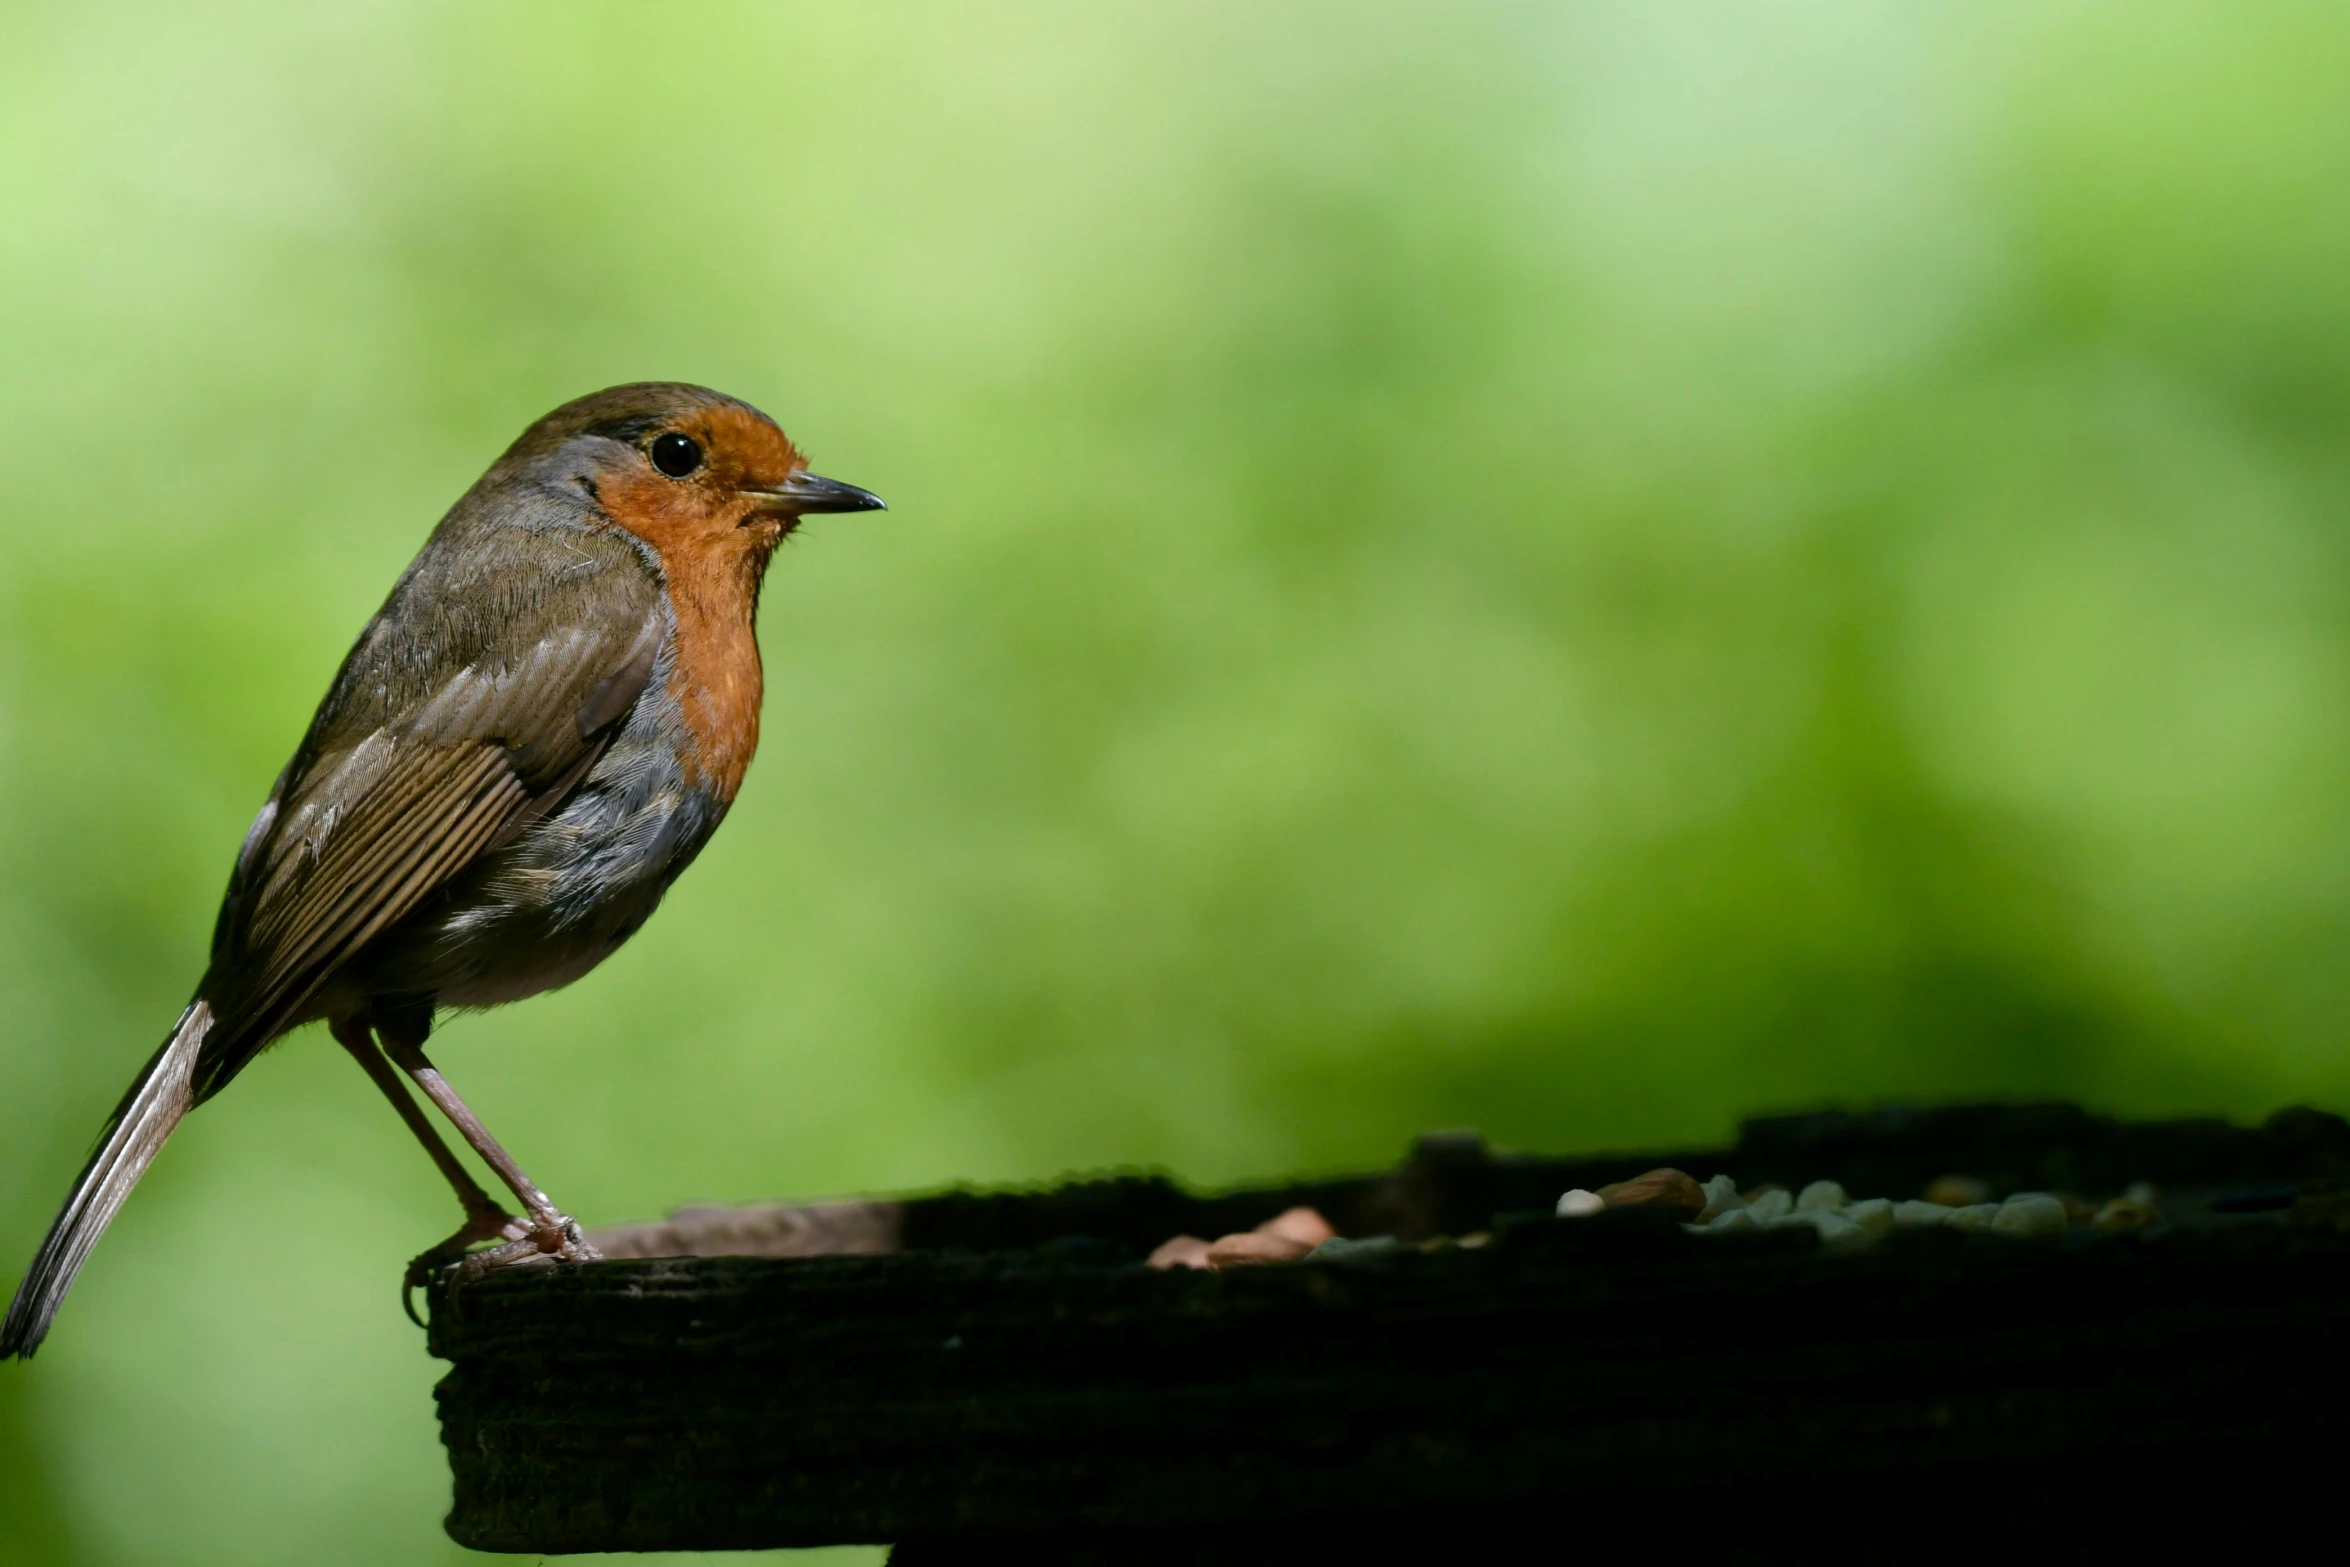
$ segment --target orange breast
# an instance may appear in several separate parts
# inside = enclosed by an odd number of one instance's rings
[[[707,568],[680,570],[664,556],[677,625],[675,653],[668,684],[699,754],[684,759],[688,782],[711,790],[723,802],[732,802],[758,746],[764,675],[755,638],[756,568],[748,585],[733,580],[738,573]]]
[[[754,632],[758,587],[781,530],[758,523],[745,527],[677,503],[672,487],[656,483],[607,486],[602,498],[609,513],[653,547],[661,560],[676,624],[676,639],[668,686],[694,743],[694,752],[682,759],[689,783],[711,790],[723,803],[733,800],[757,747],[764,678]]]

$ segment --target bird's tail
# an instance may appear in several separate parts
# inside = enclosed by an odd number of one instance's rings
[[[100,1237],[167,1138],[194,1103],[192,1077],[201,1045],[213,1022],[209,1005],[200,999],[191,1005],[112,1114],[94,1151],[40,1247],[0,1325],[0,1359],[31,1356],[43,1340],[65,1296]]]

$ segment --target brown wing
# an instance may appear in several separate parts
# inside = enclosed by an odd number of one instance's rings
[[[558,806],[583,779],[650,679],[667,628],[657,583],[629,548],[594,540],[519,537],[496,541],[506,559],[481,560],[481,550],[428,548],[358,643],[240,854],[218,927],[203,994],[222,1021],[208,1039],[194,1076],[199,1099],[219,1090],[267,1041],[301,1018],[305,1002],[345,963],[483,853]],[[495,569],[498,593],[448,591],[479,580],[484,565]]]

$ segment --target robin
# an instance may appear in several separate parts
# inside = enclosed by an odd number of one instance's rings
[[[805,515],[882,508],[870,491],[817,476],[774,422],[747,404],[695,385],[648,383],[616,387],[569,403],[532,425],[445,516],[362,633],[240,847],[216,923],[209,964],[185,1012],[115,1110],[0,1324],[0,1356],[33,1354],[94,1245],[178,1122],[281,1036],[317,1019],[369,1074],[457,1192],[466,1222],[410,1271],[457,1261],[484,1268],[536,1255],[592,1260],[595,1251],[466,1106],[423,1052],[437,1008],[493,1006],[563,985],[587,973],[639,929],[725,816],[756,749],[763,678],[753,619],[769,558]],[[522,1213],[510,1216],[467,1172],[402,1083],[404,1073],[514,1194]]]

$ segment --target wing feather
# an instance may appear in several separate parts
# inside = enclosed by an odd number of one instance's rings
[[[479,625],[421,616],[402,600],[426,555],[361,639],[238,857],[203,992],[220,1021],[206,1041],[195,1071],[197,1097],[213,1094],[274,1036],[303,1019],[305,1005],[339,970],[484,854],[554,809],[580,784],[649,682],[667,629],[656,582],[624,551],[597,574],[606,593],[583,601],[577,567],[547,577],[548,591]]]

